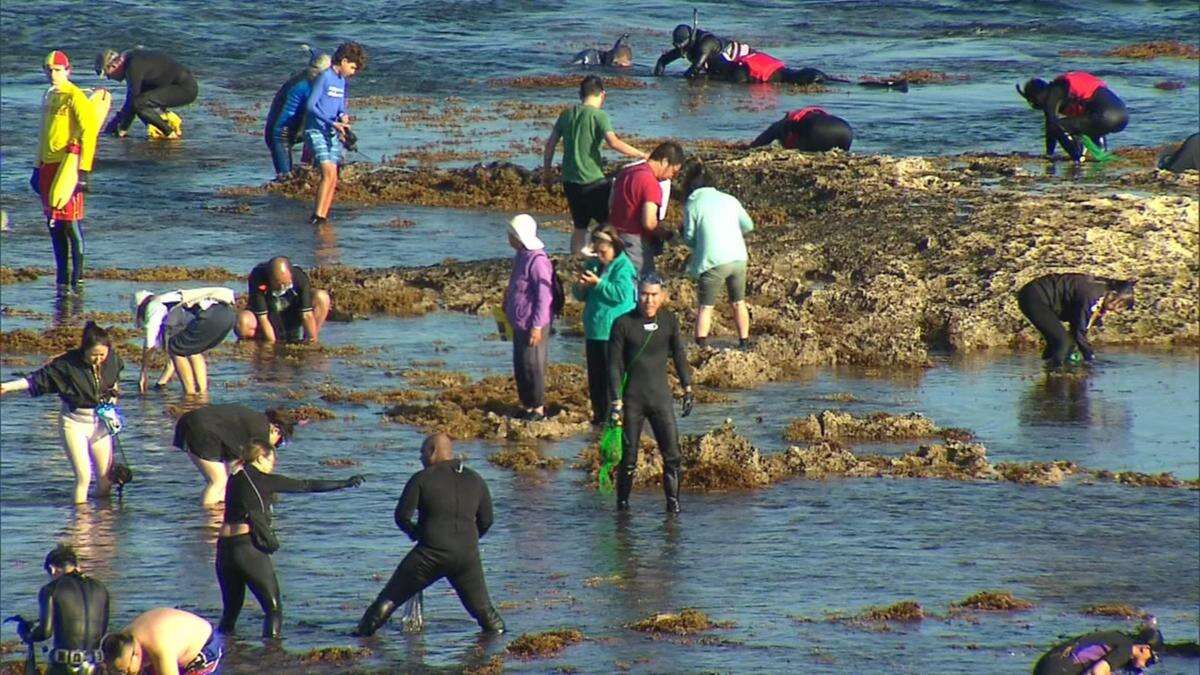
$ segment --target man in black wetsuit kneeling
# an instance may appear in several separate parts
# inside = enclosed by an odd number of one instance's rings
[[[456,591],[463,605],[486,633],[502,633],[506,626],[491,602],[486,586],[478,542],[493,523],[492,501],[486,484],[476,472],[464,466],[463,459],[454,459],[452,442],[446,434],[438,433],[426,438],[421,449],[421,462],[425,468],[412,476],[406,484],[395,511],[395,523],[417,544],[403,559],[384,588],[365,612],[352,635],[362,637],[373,635],[390,617],[397,608],[437,580],[445,578]]]
[[[109,593],[101,582],[81,574],[74,549],[60,544],[46,555],[44,568],[53,579],[39,591],[40,616],[37,622],[31,623],[21,619],[17,629],[23,642],[30,643],[53,639],[53,647],[48,653],[47,675],[90,675],[96,671],[103,658],[99,651],[101,639],[107,631],[109,616]]]
[[[660,56],[654,68],[654,76],[661,76],[668,64],[685,57],[691,65],[684,74],[688,79],[701,78],[707,76],[731,82],[781,82],[803,85],[837,80],[814,68],[790,68],[782,61],[763,52],[759,52],[744,43],[720,37],[710,32],[681,23],[672,32],[673,48]]]
[[[119,137],[125,136],[135,116],[139,118],[149,127],[154,127],[166,138],[180,138],[180,130],[163,117],[169,108],[177,108],[194,102],[198,95],[198,84],[191,72],[165,53],[141,48],[121,53],[108,49],[96,56],[95,72],[113,80],[126,82],[127,90],[123,107],[107,124],[104,131]]]

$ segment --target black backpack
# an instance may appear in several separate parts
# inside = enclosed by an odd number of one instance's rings
[[[561,317],[565,301],[565,293],[563,284],[558,272],[556,263],[551,258],[552,272],[552,305],[551,303],[552,316],[557,317]]]

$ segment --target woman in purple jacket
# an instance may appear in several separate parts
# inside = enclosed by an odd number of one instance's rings
[[[513,267],[504,300],[505,315],[513,328],[513,363],[519,398],[524,412],[523,418],[532,421],[545,419],[545,377],[553,300],[553,267],[542,242],[537,236],[537,224],[530,215],[520,214],[511,220],[508,229],[508,241],[516,252]]]

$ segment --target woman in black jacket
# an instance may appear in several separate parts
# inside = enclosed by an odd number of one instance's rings
[[[96,497],[108,496],[112,487],[108,475],[112,459],[112,438],[105,423],[94,412],[101,403],[113,403],[118,395],[119,376],[124,364],[115,351],[108,331],[89,321],[83,329],[80,346],[56,357],[44,366],[25,377],[0,384],[0,394],[26,390],[33,396],[56,393],[62,402],[58,425],[64,449],[75,473],[74,503],[85,503],[94,470],[97,478]]]

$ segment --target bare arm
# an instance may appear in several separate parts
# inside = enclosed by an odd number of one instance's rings
[[[614,132],[610,131],[605,134],[605,140],[607,145],[614,150],[626,156],[642,159],[648,158],[648,154],[631,145],[622,141]]]
[[[651,233],[658,229],[659,225],[658,213],[659,205],[648,201],[643,204],[642,213],[642,225],[646,233]]]
[[[13,392],[29,390],[30,384],[28,379],[24,378],[19,378],[0,384],[0,395],[1,395]]]
[[[258,327],[257,335],[261,336],[262,340],[269,343],[274,343],[277,339],[273,327],[267,315],[256,315],[257,329]]]
[[[311,310],[301,312],[301,317],[303,326],[307,339],[312,342],[316,342],[318,333],[315,318],[315,313]]]
[[[553,160],[560,137],[560,133],[556,124],[550,135],[545,142],[543,150],[543,170],[544,174],[548,174],[552,167]]]
[[[1112,671],[1111,667],[1106,661],[1099,661],[1086,671],[1083,675],[1111,675]]]

